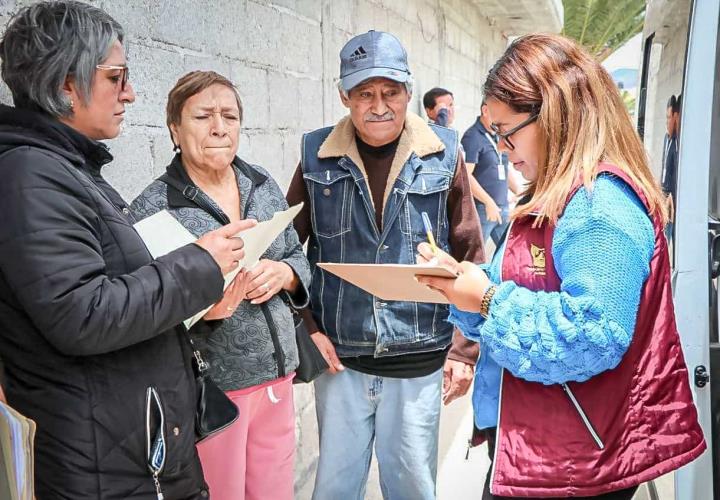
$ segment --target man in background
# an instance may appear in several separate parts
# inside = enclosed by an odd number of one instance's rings
[[[667,197],[669,221],[665,229],[666,237],[669,243],[673,238],[675,211],[675,198],[677,186],[678,150],[678,139],[680,123],[681,100],[681,96],[672,95],[668,101],[666,109],[666,125],[667,129],[664,140],[662,164],[661,184],[663,191]]]
[[[423,100],[423,104],[428,117],[431,122],[444,127],[451,127],[454,121],[454,96],[449,90],[439,87],[435,87],[425,93]]]
[[[523,189],[518,173],[509,166],[507,155],[501,154],[498,150],[495,137],[491,128],[492,121],[487,106],[483,100],[481,107],[481,112],[476,121],[464,134],[461,142],[466,154],[466,166],[470,175],[469,180],[481,224],[484,243],[490,238],[497,245],[509,222],[509,207],[508,188],[516,195],[520,195]]]

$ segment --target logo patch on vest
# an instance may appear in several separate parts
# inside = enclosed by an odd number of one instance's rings
[[[546,275],[546,259],[545,248],[539,247],[531,243],[530,247],[530,251],[532,258],[532,264],[531,268],[532,272],[537,275],[544,276]]]

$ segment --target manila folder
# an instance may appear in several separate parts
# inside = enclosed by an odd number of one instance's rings
[[[449,278],[456,278],[455,274],[446,268],[432,265],[373,264],[323,263],[318,263],[319,267],[379,298],[385,300],[436,303],[448,304],[448,300],[439,292],[430,289],[426,286],[417,282],[414,277],[421,275]]]

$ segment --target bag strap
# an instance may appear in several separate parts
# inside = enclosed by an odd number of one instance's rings
[[[211,215],[217,221],[223,225],[227,225],[230,221],[226,215],[218,210],[210,203],[205,200],[197,186],[182,181],[176,178],[171,176],[166,172],[157,179],[172,187],[182,194],[185,198],[194,203]],[[284,369],[285,355],[277,337],[277,332],[273,335],[271,332],[271,338],[275,352],[279,372],[284,373]],[[188,336],[193,349],[194,359],[200,373],[207,369],[209,365],[204,361],[189,335]],[[269,328],[274,329],[276,327],[267,303],[260,304],[261,309]],[[250,200],[248,198],[242,218],[247,218],[247,214],[250,206]]]
[[[199,188],[192,184],[184,182],[171,176],[166,172],[157,179],[172,187],[179,192],[188,200],[197,205],[208,213],[221,224],[225,225],[230,222],[229,218],[223,213],[216,208],[213,204],[208,202],[200,192]]]

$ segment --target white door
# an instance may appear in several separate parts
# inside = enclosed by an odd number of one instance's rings
[[[710,350],[712,326],[718,323],[710,317],[717,314],[717,310],[711,311],[711,297],[708,237],[710,214],[719,194],[717,183],[712,177],[720,177],[720,115],[718,111],[720,103],[718,44],[718,21],[720,17],[720,0],[696,0],[693,4],[690,19],[682,100],[674,250],[674,295],[678,326],[701,424],[708,444],[708,450],[698,459],[675,473],[675,500],[713,499],[713,478],[711,386],[700,372],[710,372]]]

